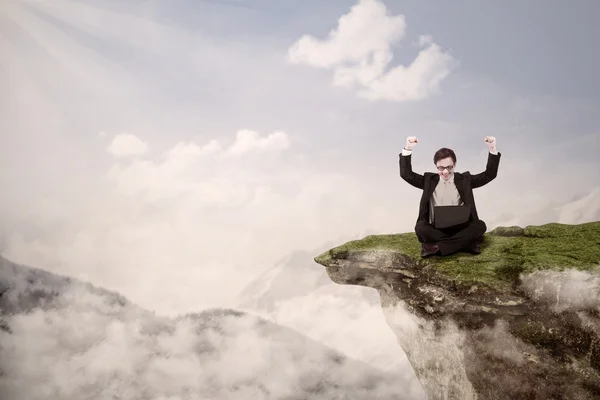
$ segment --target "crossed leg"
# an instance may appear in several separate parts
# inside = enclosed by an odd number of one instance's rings
[[[468,249],[478,241],[482,241],[483,236],[487,229],[485,222],[481,220],[473,221],[462,227],[446,229],[437,229],[427,221],[421,220],[416,223],[415,230],[419,242],[426,244],[437,244],[439,248],[441,255],[448,255],[464,249]]]

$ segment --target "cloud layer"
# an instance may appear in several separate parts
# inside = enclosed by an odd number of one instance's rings
[[[404,15],[390,16],[384,3],[377,0],[360,0],[349,12],[339,18],[337,27],[331,31],[326,39],[318,39],[311,35],[305,35],[292,44],[288,51],[288,60],[294,64],[302,64],[317,68],[333,70],[333,85],[350,89],[355,89],[360,97],[370,100],[407,101],[422,100],[440,91],[440,83],[450,74],[456,63],[453,57],[434,42],[431,36],[421,35],[419,44],[424,47],[408,66],[400,65],[388,68],[393,58],[391,47],[406,36],[406,23]]]
[[[542,302],[552,308],[555,312],[584,310],[593,309],[600,310],[600,263],[593,271],[582,271],[573,269],[569,269],[562,271],[538,271],[522,276],[523,288],[533,300]]]
[[[155,202],[166,199],[190,198],[200,206],[213,206],[226,207],[240,205],[250,201],[253,196],[251,189],[238,182],[231,182],[231,176],[226,172],[221,176],[220,172],[244,162],[238,158],[251,153],[262,155],[285,150],[290,146],[290,140],[285,132],[280,131],[261,137],[257,132],[245,129],[237,132],[235,140],[228,147],[224,147],[219,141],[214,139],[203,145],[192,142],[180,142],[162,154],[158,160],[134,160],[126,164],[117,164],[108,172],[107,177],[116,183],[122,192],[129,196],[139,196],[147,202]],[[132,134],[117,134],[107,150],[115,156],[138,155],[147,150],[147,144]]]
[[[306,154],[293,149],[294,139],[283,130],[263,133],[248,129],[240,129],[233,135],[217,139],[178,141],[164,147],[132,133],[106,134],[99,136],[98,151],[104,146],[106,160],[111,163],[101,177],[94,179],[89,191],[55,205],[56,213],[51,220],[60,222],[48,226],[48,234],[29,235],[24,228],[7,231],[3,255],[11,259],[90,281],[125,294],[143,306],[168,315],[222,305],[229,305],[245,284],[277,259],[296,249],[311,249],[322,246],[325,240],[353,238],[367,229],[369,216],[357,215],[368,199],[357,180],[340,172],[315,171],[305,159]],[[340,205],[335,193],[343,193],[348,198]],[[379,217],[382,221],[387,218],[383,213]],[[347,218],[349,212],[357,218]]]
[[[46,311],[38,308],[29,313],[12,315],[5,320],[12,333],[0,329],[1,354],[0,363],[0,393],[13,400],[71,398],[80,398],[95,394],[117,399],[165,399],[200,398],[254,399],[285,398],[298,396],[325,400],[352,393],[353,398],[420,398],[406,395],[405,380],[344,356],[291,330],[259,319],[251,315],[241,315],[225,310],[214,310],[175,319],[162,318],[131,305],[123,306],[104,294],[92,292],[87,288],[73,286],[63,292]]]

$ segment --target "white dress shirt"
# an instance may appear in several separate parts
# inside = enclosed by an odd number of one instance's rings
[[[450,206],[463,205],[464,203],[461,199],[458,191],[454,182],[454,173],[451,173],[449,179],[445,180],[441,177],[430,199],[430,205],[429,222],[433,224],[434,212],[434,206]]]

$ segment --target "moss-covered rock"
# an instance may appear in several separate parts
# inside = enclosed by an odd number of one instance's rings
[[[511,226],[509,227],[498,227],[491,231],[490,234],[497,236],[523,236],[524,234],[524,228],[517,226]]]
[[[600,221],[575,225],[552,223],[539,226],[515,227],[499,227],[485,234],[481,249],[481,254],[476,255],[461,252],[448,256],[434,256],[423,260],[420,256],[421,246],[414,232],[395,234],[371,235],[359,240],[351,241],[331,249],[315,258],[316,262],[327,267],[332,261],[347,258],[353,253],[364,252],[374,252],[397,253],[411,257],[415,265],[430,265],[451,280],[465,284],[482,284],[501,289],[513,286],[519,274],[541,269],[563,270],[569,268],[584,270],[591,270],[600,263]]]
[[[414,232],[398,234],[373,235],[343,244],[315,257],[315,261],[325,267],[331,279],[340,284],[368,286],[378,290],[387,320],[431,399],[595,399],[600,397],[600,221],[575,225],[552,223],[539,226],[516,227],[499,227],[485,234],[481,254],[459,253],[448,256],[420,257],[420,245]]]

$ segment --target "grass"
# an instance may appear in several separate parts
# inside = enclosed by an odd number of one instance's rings
[[[575,225],[552,223],[538,226],[516,227],[500,227],[486,233],[481,254],[477,255],[462,252],[443,257],[437,256],[430,257],[423,260],[451,279],[465,283],[482,283],[499,288],[515,284],[520,273],[538,270],[561,270],[571,268],[582,270],[590,270],[600,264],[600,221]],[[327,267],[332,259],[344,259],[352,252],[371,251],[379,251],[405,254],[417,261],[421,261],[419,243],[414,232],[397,234],[371,235],[359,240],[351,241],[336,247],[316,257],[314,261]]]

